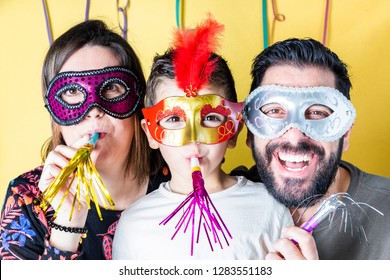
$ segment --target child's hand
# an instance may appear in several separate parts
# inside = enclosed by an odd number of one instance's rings
[[[273,245],[274,252],[267,253],[266,260],[317,260],[319,259],[315,241],[312,235],[308,232],[298,227],[293,226],[284,228],[284,236],[275,242]],[[298,244],[296,244],[291,240],[295,240]]]

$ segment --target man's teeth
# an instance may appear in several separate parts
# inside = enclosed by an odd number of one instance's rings
[[[307,166],[306,164],[305,166],[304,166],[301,168],[292,168],[285,166],[286,169],[290,171],[296,172],[304,170]]]
[[[311,155],[305,154],[304,155],[300,154],[289,154],[281,153],[280,152],[279,157],[282,161],[293,162],[301,162],[305,161],[308,162],[312,159]]]
[[[284,165],[287,170],[297,172],[304,170],[308,165],[309,162],[311,161],[312,157],[310,154],[296,154],[280,153],[279,155],[279,159],[284,162]]]

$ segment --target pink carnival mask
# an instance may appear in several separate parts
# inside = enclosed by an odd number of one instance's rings
[[[92,108],[96,107],[113,117],[123,119],[131,116],[142,102],[142,95],[139,89],[139,84],[137,78],[129,69],[121,67],[108,67],[102,69],[74,72],[64,72],[60,73],[53,78],[48,87],[45,97],[45,106],[48,110],[56,123],[66,126],[76,124],[83,120]]]

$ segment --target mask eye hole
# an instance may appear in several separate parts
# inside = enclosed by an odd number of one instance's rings
[[[175,106],[172,108],[168,108],[164,110],[159,112],[156,116],[156,118],[158,125],[166,129],[171,129],[171,130],[184,128],[186,125],[187,119],[185,111],[179,106]]]
[[[278,119],[282,119],[286,118],[286,114],[287,114],[286,110],[281,104],[277,103],[268,103],[270,104],[263,105],[260,109],[262,113],[269,117]]]
[[[160,126],[166,129],[173,130],[177,129],[181,129],[185,127],[186,123],[180,116],[176,115],[169,115],[171,116],[167,116],[159,121],[158,124]]]
[[[126,92],[126,89],[124,85],[120,83],[116,82],[108,82],[102,87],[101,92],[102,96],[109,100],[111,100],[119,97],[122,95]]]
[[[71,83],[64,86],[60,89],[59,89],[55,95],[58,102],[59,102],[64,106],[70,106],[75,108],[79,106],[84,102],[86,98],[86,94],[84,88],[79,85],[79,84],[75,83]]]
[[[218,106],[214,107],[210,104],[206,104],[201,108],[200,112],[201,124],[204,128],[205,127],[213,128],[221,126],[223,124],[228,121],[228,117],[231,113],[231,109],[227,107],[220,105],[216,105]]]
[[[109,79],[104,82],[99,90],[102,97],[107,100],[111,100],[118,99],[126,93],[127,88],[125,84],[121,80],[117,79]]]
[[[71,88],[69,88],[63,91],[60,96],[62,100],[68,104],[73,105],[75,105],[81,103],[84,99],[84,94],[75,87]]]
[[[224,115],[217,113],[210,113],[203,117],[201,122],[203,127],[208,127],[212,128],[217,127],[221,125],[227,121],[227,117],[224,116]]]
[[[310,106],[305,112],[305,119],[312,120],[319,120],[324,119],[330,116],[333,112],[333,110],[326,106],[324,105],[317,104]]]

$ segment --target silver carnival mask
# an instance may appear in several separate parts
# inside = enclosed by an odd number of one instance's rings
[[[244,102],[243,117],[248,128],[254,135],[264,139],[273,139],[282,135],[291,128],[295,128],[299,130],[315,140],[322,142],[332,142],[342,137],[351,128],[356,116],[356,112],[351,102],[340,92],[333,88],[321,86],[315,87],[290,87],[275,85],[265,85],[257,88],[251,92]]]

